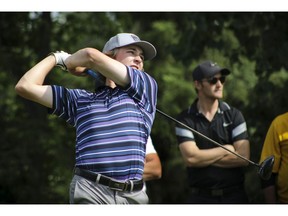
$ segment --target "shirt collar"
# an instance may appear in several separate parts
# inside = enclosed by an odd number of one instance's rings
[[[199,114],[198,108],[197,107],[197,103],[198,99],[197,97],[188,109],[188,114]],[[217,101],[219,101],[219,105],[218,108],[217,113],[223,113],[225,111],[230,109],[230,107],[227,103],[220,100]]]

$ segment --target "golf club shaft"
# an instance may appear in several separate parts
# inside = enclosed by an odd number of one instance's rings
[[[215,141],[204,135],[190,127],[183,123],[179,121],[165,113],[158,109],[156,109],[157,112],[171,120],[181,125],[195,133],[203,138],[204,138],[209,141],[222,148],[238,157],[258,167],[260,167],[260,165],[250,160],[235,152],[234,152]]]

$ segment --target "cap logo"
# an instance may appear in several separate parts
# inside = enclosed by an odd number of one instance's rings
[[[140,41],[139,37],[138,37],[135,35],[131,35],[131,37],[132,37],[134,41]]]

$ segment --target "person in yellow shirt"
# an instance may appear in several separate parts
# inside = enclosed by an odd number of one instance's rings
[[[266,203],[288,203],[288,112],[277,116],[272,122],[267,133],[262,149],[260,161],[261,163],[267,156],[274,155],[275,157],[275,161],[273,167],[272,174],[269,180],[266,181],[262,180],[262,185],[264,196]]]

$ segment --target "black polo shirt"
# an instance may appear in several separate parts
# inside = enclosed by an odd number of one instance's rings
[[[192,105],[187,109],[180,113],[177,119],[181,122],[213,140],[221,144],[233,144],[236,140],[248,139],[248,134],[244,117],[240,111],[224,102],[219,100],[219,105],[218,110],[211,122],[206,119],[205,116],[200,113],[197,108],[197,98]],[[192,167],[187,167],[189,182],[190,186],[202,188],[222,188],[234,186],[241,184],[243,184],[244,178],[243,168],[223,168],[212,166],[198,168]],[[217,145],[206,139],[200,136],[188,129],[180,125],[176,125],[175,132],[176,130],[176,136],[179,144],[185,141],[195,141],[199,149],[208,149],[218,147]]]

